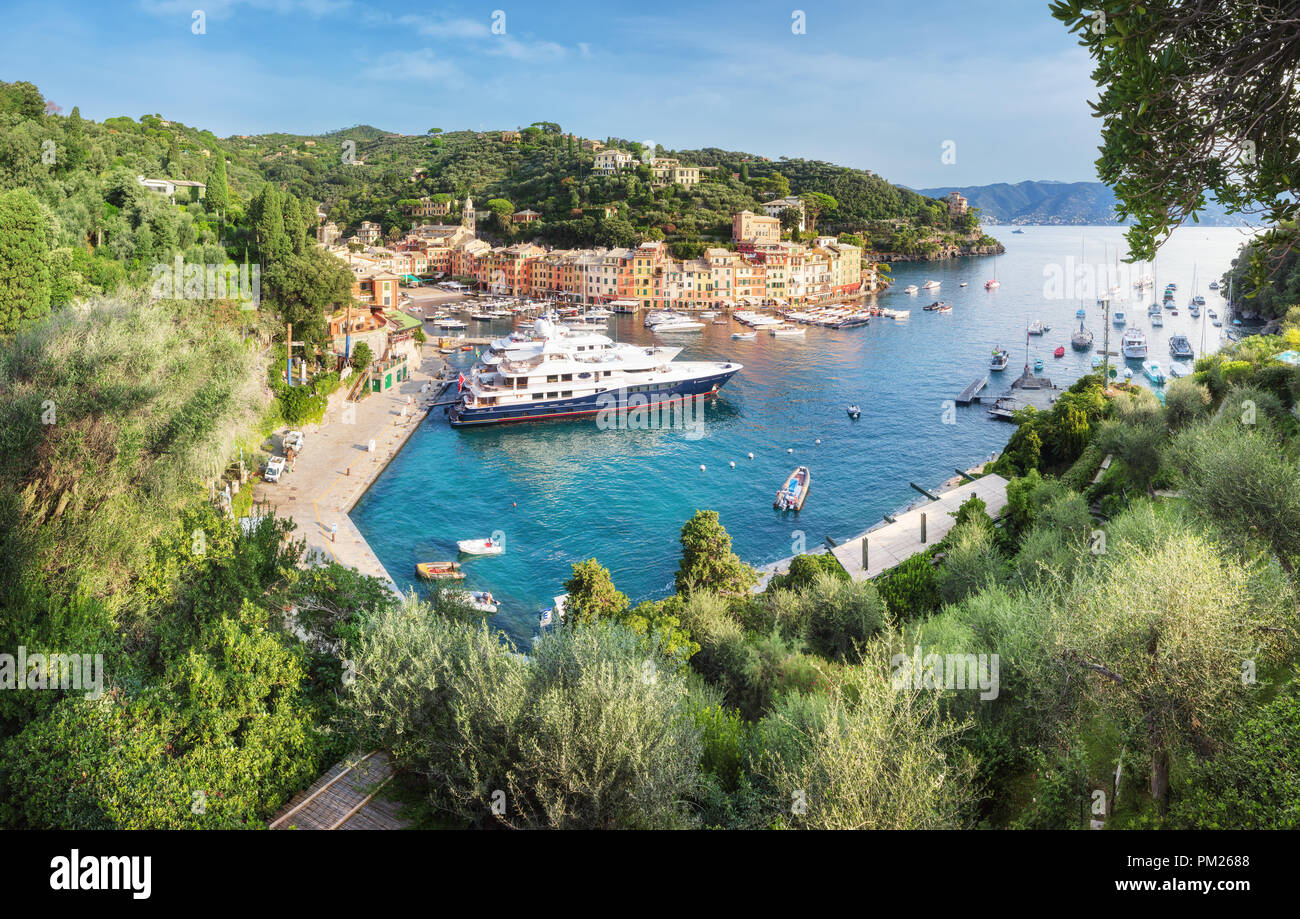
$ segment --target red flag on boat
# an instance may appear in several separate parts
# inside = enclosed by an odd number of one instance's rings
[[[463,373],[458,375],[458,394],[460,393],[464,383],[465,379]]]

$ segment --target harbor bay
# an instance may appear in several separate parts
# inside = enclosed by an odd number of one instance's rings
[[[744,327],[733,320],[692,332],[652,333],[637,316],[611,316],[607,335],[621,342],[682,347],[681,360],[733,360],[745,366],[704,408],[698,425],[661,425],[604,427],[594,418],[453,430],[440,409],[431,413],[352,511],[352,520],[400,588],[426,589],[414,574],[416,563],[457,558],[457,540],[505,534],[503,555],[462,559],[468,587],[492,592],[501,610],[492,621],[518,642],[536,633],[537,612],[562,592],[573,562],[596,557],[633,601],[670,594],[677,562],[679,530],[696,509],[717,510],[740,557],[757,566],[858,535],[918,497],[908,482],[932,487],[999,451],[1013,428],[989,415],[988,408],[1029,363],[1062,390],[1088,371],[1105,336],[1093,278],[1112,278],[1122,282],[1113,299],[1146,334],[1151,358],[1169,366],[1168,336],[1186,334],[1198,354],[1218,348],[1223,331],[1181,309],[1195,281],[1209,308],[1226,313],[1225,300],[1207,285],[1220,278],[1247,237],[1245,230],[1186,227],[1175,232],[1149,271],[1156,287],[1133,290],[1130,269],[1116,260],[1125,250],[1122,228],[1031,227],[1006,237],[1005,256],[895,264],[893,286],[865,302],[909,314],[907,319],[875,318],[866,326],[837,330],[812,326],[799,338],[776,338],[763,330],[751,341],[730,338]],[[773,497],[795,465],[812,470],[810,495],[799,513],[772,509]],[[1152,329],[1145,310],[1169,281],[1178,284],[1179,313]],[[1095,337],[1094,351],[1078,352],[1068,346],[1080,306]],[[954,400],[973,379],[988,375],[982,402],[960,407]],[[474,338],[506,336],[514,322],[468,322]],[[997,346],[1011,352],[1008,370],[989,373],[989,356]],[[456,371],[467,371],[476,356],[471,350],[446,357]],[[923,311],[936,298],[952,302],[952,312]],[[1037,321],[1049,326],[1043,335],[1027,336],[1025,328]],[[1118,352],[1122,329],[1111,325],[1110,348]],[[1134,382],[1144,385],[1140,362],[1129,362]],[[904,292],[933,279],[940,289]],[[852,404],[862,411],[855,421],[845,409]],[[984,288],[996,274],[1000,287]]]

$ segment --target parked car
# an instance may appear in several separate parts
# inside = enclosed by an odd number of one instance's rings
[[[268,482],[278,482],[285,468],[286,462],[284,457],[277,456],[272,458],[267,462],[264,474],[264,480]]]
[[[283,444],[286,451],[291,450],[300,455],[302,451],[304,443],[304,438],[301,431],[290,431],[283,437]]]

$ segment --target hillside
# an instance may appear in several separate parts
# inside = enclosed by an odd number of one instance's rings
[[[1100,225],[1116,224],[1114,191],[1100,182],[1025,181],[1015,184],[1001,183],[979,186],[948,186],[916,190],[918,194],[939,198],[955,190],[967,198],[971,206],[980,208],[986,221],[1003,224],[1032,225]],[[1239,216],[1227,214],[1224,207],[1212,201],[1200,216],[1200,224],[1208,226],[1239,226],[1247,222]]]

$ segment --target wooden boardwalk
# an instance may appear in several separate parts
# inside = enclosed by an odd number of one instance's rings
[[[371,752],[337,764],[307,789],[292,798],[269,825],[269,829],[368,830],[404,829],[408,824],[397,815],[397,805],[379,796],[379,792],[391,781],[392,771],[386,756],[378,751]]]
[[[951,515],[972,495],[978,495],[985,503],[990,516],[998,516],[1006,505],[1006,480],[997,474],[990,474],[937,494],[937,500],[923,504],[897,516],[894,520],[831,549],[835,556],[854,580],[874,578],[941,540],[953,527],[955,520]],[[867,548],[867,560],[864,566],[863,553],[864,542]],[[922,542],[922,519],[924,515],[925,538]]]
[[[960,405],[970,405],[972,402],[980,402],[980,392],[988,385],[989,379],[988,374],[976,379],[969,383],[955,399],[956,403]]]

